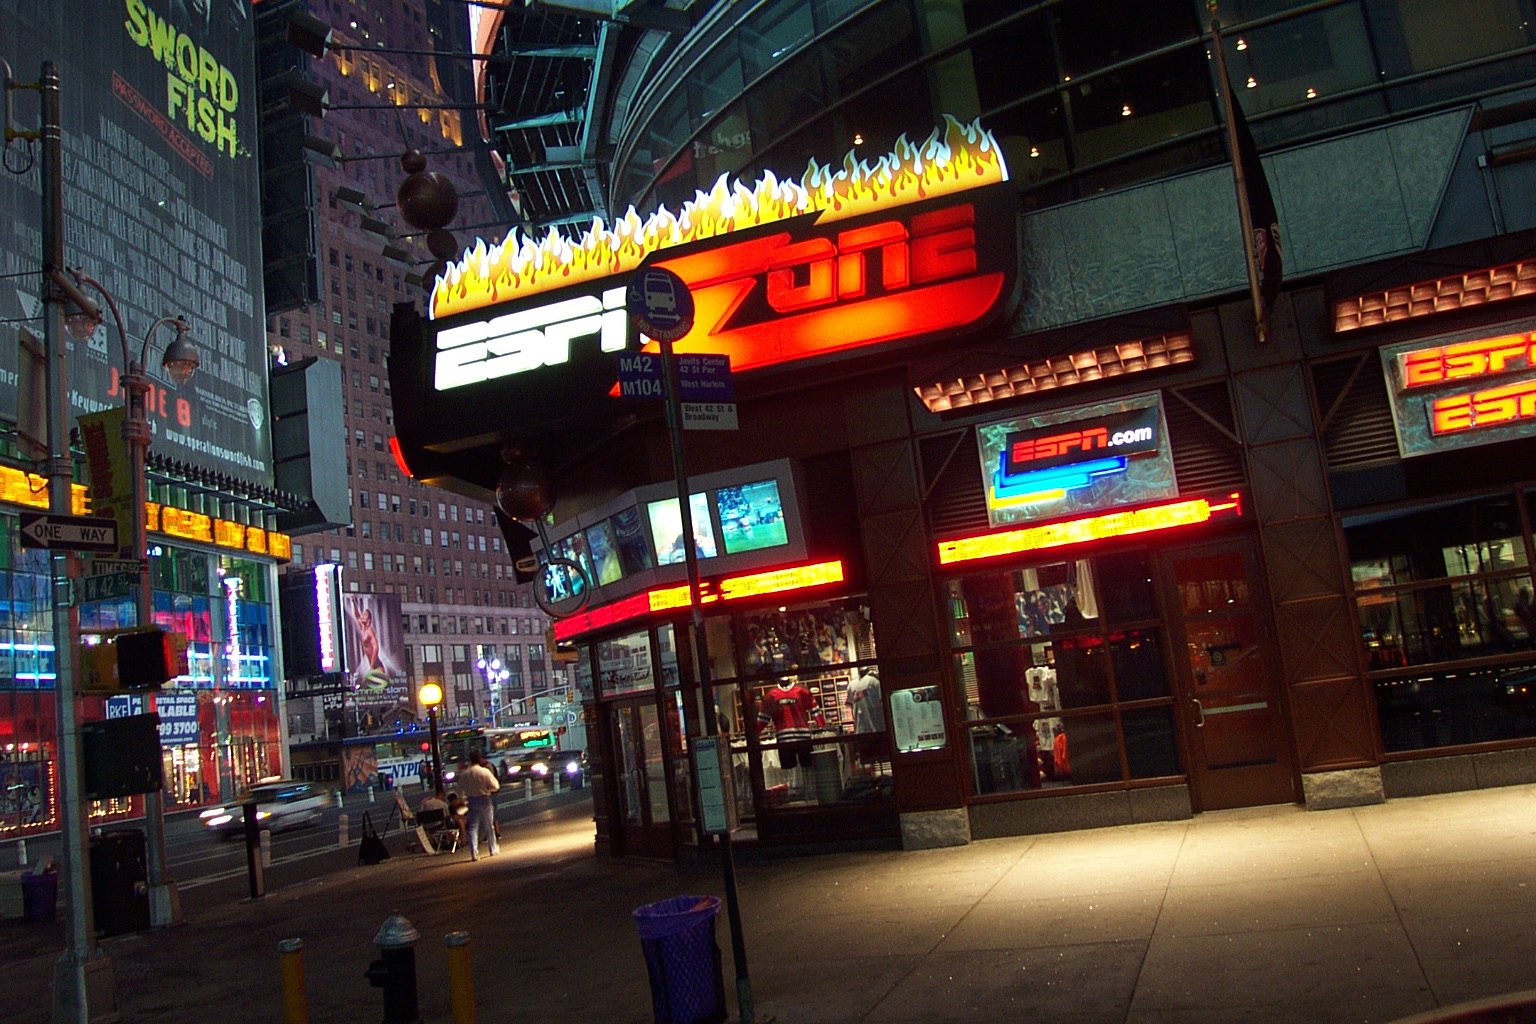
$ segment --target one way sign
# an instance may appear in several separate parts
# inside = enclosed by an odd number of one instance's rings
[[[23,547],[94,552],[115,552],[118,548],[116,521],[110,518],[30,513],[23,513],[20,517],[21,542]]]

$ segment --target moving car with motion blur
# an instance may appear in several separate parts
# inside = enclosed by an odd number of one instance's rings
[[[309,782],[289,779],[264,779],[245,791],[230,805],[205,809],[200,816],[209,833],[230,839],[243,833],[244,825],[244,805],[254,802],[257,806],[256,816],[259,828],[275,832],[317,823],[334,801],[332,792]]]

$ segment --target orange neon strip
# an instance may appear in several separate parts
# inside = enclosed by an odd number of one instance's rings
[[[1099,540],[1153,532],[1206,522],[1219,516],[1241,515],[1240,498],[1235,492],[1222,502],[1213,504],[1206,499],[1189,499],[1136,509],[1122,510],[1037,526],[986,534],[940,542],[937,549],[941,565],[1062,547]]]
[[[700,581],[700,605],[806,589],[843,581],[846,577],[841,560],[830,560],[723,579]],[[654,614],[689,607],[689,586],[683,584],[657,588],[559,620],[553,626],[555,639],[562,642],[597,629],[612,626],[646,614]]]

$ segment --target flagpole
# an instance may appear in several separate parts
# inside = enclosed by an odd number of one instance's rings
[[[1242,240],[1257,340],[1261,344],[1267,341],[1267,323],[1264,313],[1259,270],[1255,250],[1252,225],[1253,221],[1246,180],[1239,149],[1236,118],[1233,113],[1235,101],[1226,67],[1219,22],[1214,16],[1217,4],[1212,0],[1207,5],[1213,16],[1210,23],[1213,51],[1217,72],[1218,88],[1225,115],[1225,130],[1232,163]]]

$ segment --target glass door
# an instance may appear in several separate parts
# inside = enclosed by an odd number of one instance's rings
[[[1261,574],[1252,544],[1244,539],[1173,551],[1164,555],[1164,579],[1175,614],[1171,625],[1181,642],[1173,660],[1181,693],[1176,696],[1188,740],[1191,795],[1197,811],[1288,802],[1297,800],[1296,774],[1287,718],[1281,702],[1281,677],[1276,646],[1269,628]]]
[[[653,698],[612,705],[608,708],[614,747],[612,760],[617,792],[617,838],[622,855],[671,858],[674,851],[666,776],[666,742]]]

